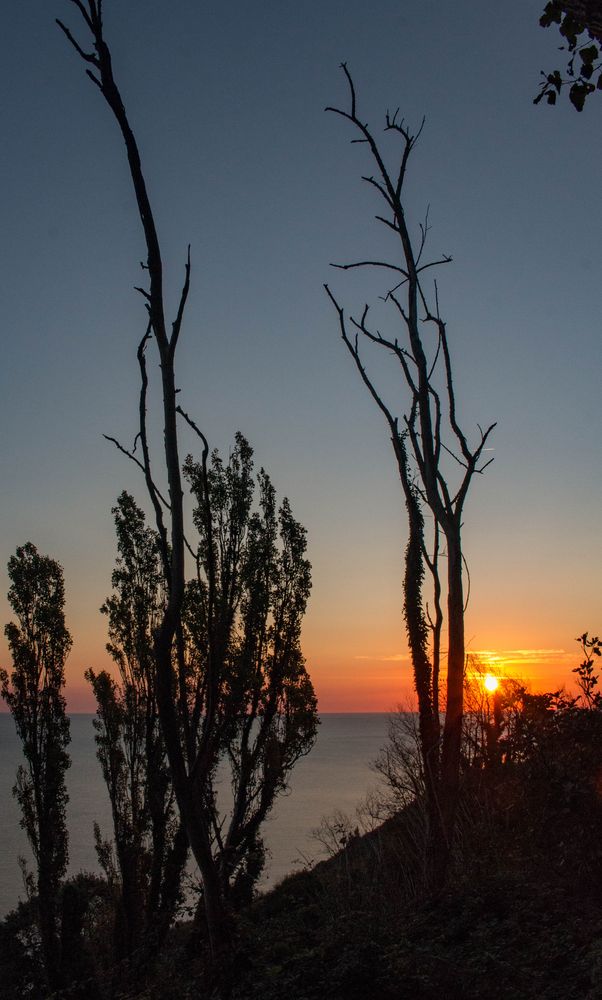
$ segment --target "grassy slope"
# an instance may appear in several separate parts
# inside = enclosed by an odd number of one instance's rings
[[[420,820],[417,810],[407,810],[372,833],[357,838],[333,858],[304,873],[293,876],[257,902],[239,922],[238,951],[231,966],[234,980],[233,1000],[449,1000],[602,1000],[602,821],[599,734],[593,742],[585,735],[586,754],[569,752],[562,758],[537,760],[536,766],[507,773],[474,792],[463,807],[453,868],[447,891],[436,901],[425,897],[422,879]],[[194,967],[173,979],[173,952],[166,962],[172,972],[160,974],[153,996],[164,998],[206,995]]]
[[[354,837],[338,854],[309,871],[290,877],[237,918],[234,950],[226,963],[232,988],[228,1000],[495,1000],[602,1000],[602,711],[572,716],[541,739],[536,751],[521,765],[473,773],[472,789],[464,795],[448,887],[436,901],[425,892],[423,847],[424,827],[420,808],[415,804],[367,835]],[[137,975],[112,996],[140,1000],[214,1000],[227,994],[213,985],[198,942],[192,946],[190,925],[175,929],[167,948],[143,985]],[[15,946],[27,945],[9,929],[14,916],[0,925],[0,996],[35,996],[9,976]],[[111,973],[101,983],[89,980],[68,993],[69,997],[105,998],[110,992]],[[18,966],[31,984],[31,965],[25,951]],[[89,945],[97,951],[103,936]]]

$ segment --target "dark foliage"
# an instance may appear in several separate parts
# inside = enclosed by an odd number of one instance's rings
[[[183,616],[186,659],[186,684],[180,696],[180,708],[190,760],[205,759],[205,787],[200,786],[210,821],[211,851],[223,895],[236,906],[249,901],[265,860],[260,828],[298,759],[312,749],[317,729],[317,702],[300,649],[301,624],[311,586],[310,566],[305,556],[305,531],[293,516],[286,498],[277,510],[274,487],[263,469],[257,477],[258,494],[256,507],[252,449],[240,433],[226,465],[215,451],[209,464],[188,458],[184,469],[195,500],[194,521],[199,534],[196,579],[188,584]],[[215,784],[216,768],[223,757],[231,774],[232,807],[227,817],[218,809]]]
[[[223,899],[233,910],[250,901],[266,858],[260,829],[296,761],[314,745],[317,722],[316,698],[299,649],[300,627],[310,589],[310,568],[305,556],[305,531],[294,519],[286,499],[277,511],[274,489],[263,469],[257,478],[259,493],[256,508],[252,450],[240,434],[227,465],[214,451],[210,464],[187,459],[185,470],[195,499],[194,522],[199,534],[196,578],[186,586],[182,625],[174,655],[175,700],[178,706],[182,741],[195,775],[195,792],[204,809],[209,857]],[[113,815],[113,842],[103,840],[97,828],[97,852],[115,897],[115,960],[134,955],[134,966],[147,961],[151,943],[155,956],[174,915],[188,843],[176,819],[173,789],[157,714],[153,636],[164,607],[161,541],[131,497],[123,493],[114,511],[120,557],[112,577],[113,591],[102,609],[109,619],[109,650],[119,668],[119,683],[105,673],[88,672],[98,704],[97,733],[98,754],[110,797]],[[218,786],[225,770],[231,775],[232,803],[229,809],[218,798]]]
[[[159,725],[154,675],[153,634],[163,612],[164,594],[157,533],[145,526],[144,515],[131,496],[123,492],[114,510],[119,556],[112,577],[113,592],[100,610],[108,617],[109,637],[107,648],[119,669],[118,683],[105,670],[96,675],[91,669],[86,675],[93,688],[98,707],[95,725],[99,759],[111,803],[113,823],[113,842],[103,840],[99,828],[95,829],[98,858],[115,895],[115,959],[120,960],[138,951],[137,963],[148,961],[149,950],[159,950],[180,899],[180,883],[187,855],[187,841],[177,817],[164,744]]]
[[[567,51],[569,57],[564,75],[557,69],[548,73],[542,72],[543,81],[538,95],[534,100],[535,105],[545,98],[548,104],[554,105],[563,88],[569,86],[569,100],[575,109],[581,113],[588,97],[597,90],[602,90],[602,3],[598,0],[549,0],[539,21],[542,27],[559,26],[560,33],[566,43],[560,48]]]
[[[20,905],[0,922],[0,1000],[26,1000],[50,997],[56,1000],[102,1000],[109,996],[112,979],[111,970],[113,954],[112,939],[112,925],[114,904],[111,892],[105,880],[94,875],[82,873],[62,883],[57,898],[57,909],[60,916],[61,972],[63,988],[49,990],[45,974],[41,939],[37,929],[37,896]]]
[[[448,888],[434,899],[424,894],[419,851],[415,851],[416,818],[408,808],[374,832],[353,839],[335,858],[318,866],[315,871],[289,880],[251,912],[247,956],[250,964],[234,994],[236,998],[273,1000],[287,994],[307,1000],[369,997],[378,1000],[437,1000],[441,997],[502,1000],[596,1000],[602,990],[602,921],[599,908],[602,885],[600,762],[602,755],[602,712],[569,706],[553,710],[553,718],[530,710],[531,750],[523,759],[494,773],[482,771],[479,782],[464,781]]]
[[[365,836],[351,832],[333,858],[289,879],[240,913],[233,942],[227,995],[233,1000],[278,1000],[289,995],[297,1000],[456,1000],[596,1000],[602,994],[602,920],[600,910],[602,875],[600,760],[602,756],[602,711],[556,694],[528,697],[514,706],[515,720],[506,732],[506,749],[501,766],[491,767],[484,754],[474,755],[464,771],[457,827],[446,890],[434,896],[429,893],[423,869],[424,804],[419,799],[405,804],[399,813]],[[186,951],[186,933],[175,932],[152,984],[150,995],[169,1000],[224,995],[201,958]],[[133,989],[127,997],[143,996]]]
[[[598,676],[596,672],[596,658],[602,656],[602,640],[597,636],[591,636],[586,632],[575,640],[580,644],[584,658],[578,667],[574,668],[573,673],[577,674],[577,684],[585,706],[589,708],[602,708],[602,696],[598,684]]]
[[[5,670],[0,672],[1,692],[11,711],[22,746],[26,766],[19,766],[14,792],[21,808],[21,824],[27,835],[35,859],[36,871],[27,877],[29,892],[36,895],[36,917],[41,938],[44,967],[50,986],[59,986],[61,958],[57,902],[60,884],[66,870],[68,857],[68,839],[65,817],[67,798],[65,774],[70,762],[66,750],[70,737],[63,693],[65,662],[73,641],[65,625],[63,571],[54,559],[40,555],[32,543],[28,542],[8,562],[8,572],[11,584],[7,598],[18,621],[7,624],[5,631],[13,662],[11,677]]]

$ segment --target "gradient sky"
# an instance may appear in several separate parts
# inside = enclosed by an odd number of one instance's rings
[[[602,99],[594,97],[580,116],[567,105],[533,107],[540,70],[563,65],[558,34],[537,27],[543,1],[321,0],[214,3],[191,0],[105,0],[105,23],[118,81],[140,146],[163,246],[170,298],[174,304],[188,241],[192,246],[192,293],[176,362],[183,405],[224,453],[239,427],[308,532],[314,584],[302,642],[323,711],[388,710],[412,689],[401,610],[404,510],[386,429],[344,349],[323,281],[349,305],[363,302],[362,276],[333,272],[328,263],[385,254],[388,238],[372,219],[379,206],[360,176],[369,169],[365,147],[349,145],[349,127],[322,109],[347,98],[339,63],[346,59],[356,81],[361,115],[378,130],[386,109],[399,106],[409,123],[427,122],[410,167],[409,188],[414,226],[430,204],[430,253],[450,253],[454,262],[439,273],[439,295],[453,353],[460,413],[467,431],[496,419],[494,463],[475,483],[466,508],[464,539],[473,587],[466,628],[469,652],[485,651],[537,686],[567,681],[578,657],[574,636],[602,628],[599,576],[601,555],[601,225]],[[79,28],[76,9],[65,0],[9,4],[2,19],[0,192],[3,359],[0,375],[2,502],[0,565],[28,538],[65,566],[68,624],[76,640],[68,665],[68,698],[72,710],[92,710],[83,669],[106,665],[104,620],[97,612],[108,591],[115,550],[110,508],[124,487],[145,499],[139,472],[101,438],[104,431],[130,443],[135,435],[138,383],[135,350],[145,324],[143,302],[134,291],[145,252],[120,136],[105,104],[52,20],[57,15]],[[0,622],[10,618],[2,574]],[[183,432],[183,454],[196,444]]]

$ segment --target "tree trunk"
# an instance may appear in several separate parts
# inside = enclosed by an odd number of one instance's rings
[[[464,607],[460,523],[456,520],[446,532],[448,557],[448,662],[446,714],[443,735],[441,766],[441,805],[447,853],[451,850],[451,845],[459,791],[463,713],[463,698],[465,650],[464,645]]]
[[[49,987],[54,992],[62,986],[60,951],[60,943],[57,930],[56,895],[52,877],[47,871],[43,860],[41,859],[38,880],[38,891],[39,925],[45,969]]]
[[[209,943],[212,957],[217,962],[227,942],[227,923],[225,911],[219,892],[219,884],[213,861],[210,842],[203,813],[203,804],[195,799],[191,780],[187,772],[180,738],[178,720],[172,695],[172,679],[171,648],[175,630],[169,627],[168,610],[164,621],[158,632],[155,647],[157,678],[157,699],[161,724],[172,777],[174,790],[181,818],[191,850],[201,872]]]

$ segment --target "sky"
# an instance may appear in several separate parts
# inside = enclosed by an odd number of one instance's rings
[[[412,682],[401,609],[405,514],[387,429],[345,351],[323,282],[349,307],[387,290],[387,279],[334,271],[329,264],[390,253],[388,235],[373,219],[380,206],[360,175],[371,172],[365,147],[351,144],[348,125],[323,109],[348,99],[340,62],[346,61],[355,79],[360,113],[379,135],[386,110],[398,108],[413,127],[427,121],[409,166],[407,210],[415,233],[429,206],[430,254],[454,257],[438,276],[440,309],[448,325],[461,422],[469,434],[495,420],[493,463],[474,483],[465,511],[464,546],[472,582],[465,627],[468,651],[541,689],[568,682],[579,659],[575,636],[600,630],[601,371],[600,190],[602,100],[594,96],[580,116],[567,104],[533,107],[540,71],[563,66],[559,35],[537,26],[543,2],[446,0],[267,0],[224,4],[202,0],[105,0],[105,35],[112,48],[114,69],[141,152],[160,235],[172,314],[190,242],[193,282],[176,365],[182,404],[224,455],[239,428],[307,531],[314,585],[303,633],[303,647],[322,711],[388,711],[411,696]],[[108,665],[104,619],[97,611],[109,592],[115,549],[111,508],[123,488],[145,503],[139,471],[101,437],[106,433],[130,444],[135,436],[138,380],[135,352],[146,321],[138,286],[145,252],[122,144],[115,122],[53,20],[60,16],[84,39],[75,6],[63,0],[10,4],[2,19],[0,191],[3,362],[0,370],[1,486],[0,568],[26,539],[61,562],[65,570],[67,623],[75,639],[67,670],[70,710],[94,710],[83,671]],[[401,413],[404,387],[367,352],[366,359]],[[0,581],[0,622],[10,620],[5,570]],[[197,447],[183,428],[182,454]],[[11,665],[2,639],[0,663]],[[396,335],[395,316],[382,317]]]

